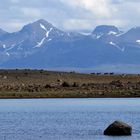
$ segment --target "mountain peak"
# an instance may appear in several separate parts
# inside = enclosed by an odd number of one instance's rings
[[[35,22],[48,22],[44,19],[39,19]]]
[[[43,19],[40,19],[32,23],[26,25],[22,28],[21,32],[31,32],[37,30],[44,29],[42,28],[47,29],[54,28],[54,26],[50,23]]]
[[[123,42],[130,42],[133,43],[131,42],[136,43],[139,45],[140,45],[139,41],[140,39],[140,27],[135,27],[133,28],[132,28],[124,34],[122,34],[121,39],[123,39]]]
[[[47,21],[43,19],[40,19],[36,21],[31,24],[42,24],[48,26],[49,25],[50,26],[54,26],[52,24]]]
[[[64,68],[68,67],[71,68],[75,67],[80,68],[96,68],[95,66],[101,70],[107,70],[111,68],[116,70],[116,65],[120,66],[124,66],[126,64],[130,66],[131,64],[135,67],[139,66],[140,58],[140,27],[132,28],[129,32],[121,33],[117,27],[113,26],[105,25],[97,26],[93,33],[89,35],[84,35],[62,31],[43,19],[40,19],[32,23],[25,25],[22,30],[14,33],[10,33],[2,36],[0,36],[0,66],[5,68],[6,66],[9,68],[28,68],[26,67],[33,68]],[[0,30],[0,35],[6,32],[1,29]],[[125,68],[129,70],[128,66]]]
[[[93,34],[107,34],[111,32],[115,34],[116,32],[116,34],[120,32],[119,31],[117,27],[110,25],[99,25],[101,26],[97,26],[93,32]]]
[[[129,30],[128,32],[136,32],[140,33],[140,27],[138,26],[136,27],[135,27]]]

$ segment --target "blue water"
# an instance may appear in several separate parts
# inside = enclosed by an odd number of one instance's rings
[[[140,140],[140,99],[109,99],[37,99],[9,100],[0,100],[0,140]],[[104,129],[111,123],[115,120],[120,120],[124,121],[129,124],[133,126],[133,135],[128,137],[112,137],[104,136],[103,133]]]

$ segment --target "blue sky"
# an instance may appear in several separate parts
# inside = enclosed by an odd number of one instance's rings
[[[134,26],[140,26],[140,0],[1,0],[0,9],[0,27],[7,31],[11,32],[16,31],[22,28],[22,26],[30,22],[32,22],[39,19],[44,19],[51,23],[57,27],[64,30],[92,30],[95,26],[104,24],[111,25],[115,25],[124,29],[126,29],[130,28]]]

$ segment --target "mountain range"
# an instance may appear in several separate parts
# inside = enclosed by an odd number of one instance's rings
[[[125,32],[119,30],[117,27],[109,25],[101,25],[96,27],[92,32],[87,35],[81,33],[75,32],[69,32],[63,31],[55,27],[47,21],[41,19],[35,22],[25,25],[19,32],[9,33],[1,29],[0,30],[0,68],[24,68],[43,69],[66,70],[74,70],[95,71],[99,71],[103,72],[107,71],[110,72],[135,73],[139,73],[140,71],[140,27],[135,27]]]

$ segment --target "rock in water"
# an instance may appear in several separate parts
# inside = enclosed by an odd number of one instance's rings
[[[106,130],[104,131],[104,135],[117,136],[127,136],[132,135],[132,127],[125,123],[120,121],[115,121],[115,122],[108,126]]]

